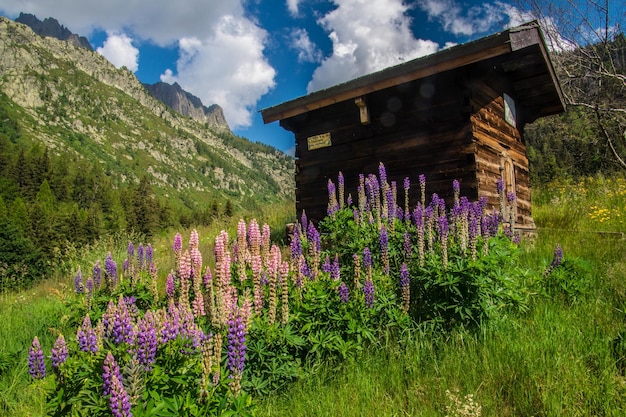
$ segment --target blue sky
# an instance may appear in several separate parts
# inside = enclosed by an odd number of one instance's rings
[[[177,2],[162,0],[0,0],[0,14],[14,18],[22,11],[34,14],[40,19],[52,16],[73,32],[87,37],[94,48],[118,67],[123,65],[132,70],[142,82],[178,82],[184,89],[201,98],[205,105],[218,104],[223,108],[228,122],[234,132],[251,140],[266,143],[286,152],[293,152],[294,137],[276,123],[264,125],[258,111],[323,88],[461,43],[484,36],[530,19],[514,7],[500,0],[490,2],[450,0],[183,0]]]

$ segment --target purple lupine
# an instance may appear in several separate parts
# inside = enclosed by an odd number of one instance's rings
[[[561,265],[563,261],[563,252],[562,248],[560,244],[557,244],[557,245],[554,252],[553,259],[551,263],[550,268],[555,268]]]
[[[363,264],[364,268],[372,268],[372,261],[371,252],[369,248],[367,246],[363,251]]]
[[[51,358],[52,366],[56,369],[67,360],[68,356],[68,351],[66,343],[63,335],[61,333],[58,337],[51,351]]]
[[[100,261],[98,260],[94,266],[93,269],[93,279],[95,287],[95,288],[99,289],[101,284],[102,269],[100,265]]]
[[[421,204],[424,208],[425,204],[426,198],[426,178],[424,174],[420,174],[418,178],[419,178],[420,189],[421,195]]]
[[[129,311],[128,306],[123,297],[120,296],[115,313],[113,317],[113,321],[111,331],[108,336],[112,338],[114,343],[117,344],[124,343],[133,344],[134,340],[134,334],[133,321]]]
[[[339,209],[343,209],[345,200],[344,198],[345,182],[344,177],[342,172],[340,171],[338,174],[338,191],[339,205]]]
[[[246,354],[246,337],[247,333],[246,324],[248,317],[246,317],[246,309],[233,305],[232,309],[229,315],[228,323],[228,335],[227,333],[228,349],[227,368],[229,371],[229,379],[231,379],[231,390],[236,397],[239,392],[241,379],[244,369]]]
[[[166,279],[166,294],[168,299],[173,299],[175,295],[175,280],[173,271],[168,274],[168,275]]]
[[[85,283],[85,289],[88,296],[90,296],[93,294],[94,288],[94,282],[93,278],[88,278]]]
[[[381,161],[379,164],[379,174],[380,184],[383,184],[387,182],[387,176],[386,169],[383,163]]]
[[[385,189],[385,197],[387,204],[387,213],[383,213],[391,223],[396,217],[396,204],[393,197],[393,188],[389,187],[389,188]]]
[[[330,258],[327,254],[324,261],[324,262],[322,266],[322,272],[329,273],[331,272],[331,263]]]
[[[300,236],[300,232],[297,227],[296,227],[290,243],[290,247],[292,259],[295,260],[299,259],[303,254],[302,250],[302,246]]]
[[[306,214],[304,210],[302,211],[301,220],[301,224],[302,230],[307,230],[308,226],[308,219]]]
[[[29,350],[28,362],[30,375],[35,379],[42,379],[46,376],[46,372],[44,360],[44,355],[41,346],[37,337],[35,336],[33,340],[32,344]]]
[[[372,280],[368,278],[365,281],[363,288],[362,288],[364,296],[365,304],[366,307],[371,309],[374,305],[375,299],[375,290],[374,285]]]
[[[112,394],[112,386],[113,378],[116,377],[121,383],[122,379],[121,371],[111,352],[109,351],[106,356],[103,365],[103,371],[102,375],[103,385],[103,395],[106,396]]]
[[[113,416],[116,417],[132,417],[130,397],[126,391],[121,381],[121,379],[114,375],[113,375],[111,379],[111,395],[109,401],[110,408]]]
[[[138,321],[138,329],[136,339],[136,354],[139,364],[143,366],[146,371],[150,371],[151,367],[155,360],[157,349],[157,332],[155,326],[155,319],[152,313],[149,310],[142,319]]]
[[[404,254],[406,259],[410,259],[412,255],[412,250],[413,250],[412,246],[411,237],[410,233],[408,231],[404,233],[403,238],[404,243],[403,241]]]
[[[496,190],[498,194],[502,194],[504,191],[505,186],[504,181],[502,177],[499,177],[496,182]]]
[[[139,244],[138,248],[137,246],[137,263],[140,269],[144,269],[144,263],[145,259],[144,252],[144,248],[142,244]]]
[[[507,202],[510,204],[512,204],[516,199],[515,193],[513,192],[508,192],[506,195]]]
[[[176,255],[177,254],[181,254],[182,252],[182,247],[183,245],[182,240],[182,236],[179,234],[181,233],[177,233],[174,238],[174,242],[173,243],[172,248]]]
[[[337,254],[331,266],[330,272],[330,276],[333,280],[338,281],[340,278],[340,268],[338,256]]]
[[[351,206],[353,205],[353,199],[351,194],[348,194],[348,196],[346,200],[346,205],[350,207]]]
[[[117,266],[116,262],[112,258],[111,252],[108,253],[105,259],[105,276],[109,289],[114,289],[117,285],[118,274],[117,270]]]
[[[147,246],[145,248],[145,258],[146,262],[148,265],[152,263],[153,259],[153,249],[151,245],[152,244],[147,244]]]
[[[454,204],[455,206],[459,204],[460,188],[460,183],[457,179],[453,180],[453,186]]]
[[[337,201],[336,190],[335,184],[329,178],[327,187],[328,189],[328,197],[329,199],[327,211],[328,216],[332,216],[338,211],[339,207],[339,205]]]
[[[402,297],[402,309],[405,313],[409,310],[410,302],[410,280],[408,268],[406,263],[402,263],[400,270],[400,285]]]
[[[81,326],[77,331],[77,338],[79,350],[86,352],[96,353],[98,350],[97,338],[95,330],[93,329],[89,315],[86,315]]]
[[[341,302],[345,304],[349,301],[349,289],[345,282],[341,282],[338,288],[338,292],[339,296]]]
[[[75,293],[79,294],[84,293],[83,279],[80,267],[79,267],[74,279],[74,287]]]
[[[130,241],[129,240],[127,247],[127,252],[128,258],[133,258],[134,256],[135,251],[133,243]]]

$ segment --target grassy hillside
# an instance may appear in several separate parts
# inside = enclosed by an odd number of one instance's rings
[[[239,415],[456,416],[550,416],[623,415],[626,408],[625,370],[626,290],[622,279],[626,271],[623,209],[626,202],[626,181],[622,178],[593,177],[576,183],[554,184],[535,192],[534,216],[539,232],[512,246],[505,238],[490,240],[488,257],[478,254],[476,264],[457,251],[459,242],[451,236],[447,268],[442,267],[441,247],[435,246],[432,258],[426,246],[425,266],[420,269],[418,245],[406,263],[410,268],[410,303],[405,311],[399,271],[404,254],[403,223],[390,228],[387,257],[380,251],[378,234],[366,225],[355,235],[355,226],[341,210],[319,230],[325,230],[323,251],[316,256],[314,248],[315,233],[309,234],[302,247],[308,267],[319,266],[318,278],[312,281],[292,266],[289,273],[289,311],[286,325],[267,326],[272,287],[263,287],[266,303],[260,316],[254,315],[246,334],[247,353],[239,394],[233,394],[232,380],[226,374],[213,389],[208,404],[199,399],[184,401],[186,389],[194,390],[203,384],[199,364],[191,357],[175,366],[185,366],[185,374],[168,373],[181,386],[147,375],[144,384],[167,384],[159,390],[164,407],[161,411],[177,409],[177,415],[195,415],[208,407],[215,415],[232,411]],[[39,415],[45,407],[45,397],[58,383],[53,375],[37,382],[30,379],[26,357],[33,337],[37,335],[47,356],[59,332],[66,334],[73,368],[77,363],[75,333],[84,310],[85,295],[74,294],[74,272],[68,277],[25,292],[3,294],[0,322],[1,347],[0,408],[8,415]],[[352,245],[371,247],[375,296],[373,308],[367,308],[367,296],[354,288],[356,269],[342,257]],[[159,300],[164,299],[166,273],[177,265],[171,248],[173,236],[154,242]],[[114,248],[113,258],[120,262],[127,257],[126,243],[109,242],[76,260],[86,280],[93,262]],[[202,230],[198,247],[215,280],[223,276],[215,262],[217,229]],[[107,415],[107,402],[93,402],[82,393],[71,398],[90,408],[95,415]],[[254,269],[246,264],[243,285],[253,291]],[[348,283],[350,301],[343,305],[338,292],[338,283]],[[238,246],[235,222],[225,227],[231,237],[228,247]],[[454,290],[444,297],[424,290],[430,285]],[[340,258],[339,281],[333,279],[332,257]],[[275,238],[282,236],[281,218],[271,222]],[[437,314],[425,317],[419,306],[429,303]],[[242,276],[235,255],[231,271],[233,279]],[[220,359],[223,373],[230,374],[226,353]],[[201,317],[196,321],[205,329],[218,329]],[[360,272],[360,283],[368,282],[366,262]],[[139,299],[152,300],[140,291],[126,289]],[[471,298],[467,305],[453,294],[457,291]],[[556,245],[562,246],[563,259],[554,259]],[[304,293],[298,290],[298,277],[306,279]],[[283,248],[283,259],[290,259],[293,248]],[[276,321],[283,317],[279,294]],[[154,366],[161,366],[168,356],[158,356]],[[247,299],[236,279],[240,301]],[[385,258],[390,262],[390,276],[386,279]],[[133,407],[134,416],[149,412]],[[324,259],[327,254],[331,260],[328,270]],[[229,343],[224,332],[224,353]],[[55,374],[46,358],[48,373]],[[115,353],[116,345],[107,345]]]

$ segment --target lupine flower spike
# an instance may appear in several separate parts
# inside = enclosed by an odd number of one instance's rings
[[[32,344],[29,350],[28,362],[30,375],[35,379],[41,379],[46,376],[46,372],[43,352],[41,346],[37,337],[34,337]]]

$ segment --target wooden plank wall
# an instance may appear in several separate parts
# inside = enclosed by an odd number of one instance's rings
[[[473,128],[473,139],[476,145],[476,158],[479,194],[488,197],[489,206],[497,208],[499,204],[496,188],[496,180],[503,175],[502,168],[503,154],[509,156],[513,162],[515,173],[515,190],[506,190],[516,193],[517,209],[516,223],[521,226],[528,227],[534,227],[531,210],[531,199],[529,181],[528,160],[526,154],[526,148],[519,131],[504,120],[504,100],[501,92],[489,86],[485,81],[476,82],[472,90],[471,105],[473,109],[471,120]]]
[[[469,92],[455,82],[444,82],[428,79],[397,89],[391,89],[369,95],[366,99],[372,122],[368,126],[360,123],[358,106],[352,102],[344,102],[308,113],[297,120],[287,121],[288,127],[296,133],[296,205],[298,214],[305,210],[309,218],[319,220],[325,216],[328,202],[327,183],[329,178],[336,184],[339,170],[343,173],[345,180],[346,198],[350,192],[356,205],[359,174],[378,173],[379,161],[386,165],[389,181],[397,181],[399,204],[404,206],[403,180],[407,176],[411,179],[410,199],[412,208],[420,199],[418,176],[425,173],[427,180],[427,196],[436,193],[446,198],[449,205],[452,201],[452,181],[457,178],[461,183],[461,193],[471,199],[476,199],[478,195],[478,185],[475,173],[475,146],[472,142],[472,131],[469,121]],[[322,133],[331,133],[332,146],[313,150],[307,149],[307,137]],[[436,86],[440,91],[430,91]]]

